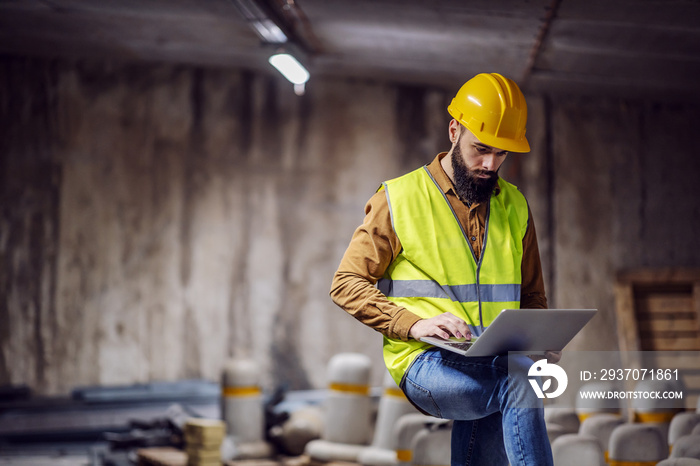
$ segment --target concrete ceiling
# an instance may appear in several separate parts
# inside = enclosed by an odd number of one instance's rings
[[[516,80],[529,91],[659,98],[700,98],[700,1],[694,0],[317,0],[253,0],[269,11],[293,38],[302,59],[314,76],[325,75],[361,77],[454,88],[479,71],[498,71]],[[0,54],[172,62],[188,64],[272,70],[266,60],[275,47],[264,45],[231,0],[0,0]]]

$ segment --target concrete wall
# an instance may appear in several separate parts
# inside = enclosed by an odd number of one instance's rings
[[[553,304],[563,307],[594,307],[600,310],[589,330],[581,334],[573,346],[583,348],[593,340],[598,350],[617,350],[614,314],[613,278],[618,270],[642,267],[696,267],[700,265],[700,251],[695,242],[700,230],[700,160],[696,154],[694,135],[698,121],[699,106],[642,102],[599,101],[587,99],[569,99],[551,104],[552,161],[554,177],[552,234],[556,244],[553,260]]]
[[[115,384],[197,377],[216,379],[227,356],[254,357],[261,365],[266,386],[285,381],[297,388],[325,386],[325,364],[336,351],[361,351],[380,361],[381,339],[335,307],[328,297],[331,278],[356,225],[362,221],[364,203],[383,180],[430,159],[436,146],[437,128],[445,136],[444,95],[419,89],[346,81],[318,81],[302,99],[294,95],[288,83],[243,72],[171,67],[49,62],[7,58],[2,63],[2,194],[0,383],[26,383],[44,393],[64,392],[78,384]],[[401,132],[413,146],[405,151]]]
[[[453,92],[375,82],[322,79],[311,81],[306,96],[295,97],[286,81],[242,71],[2,58],[0,67],[0,384],[25,383],[42,393],[63,393],[80,384],[117,384],[199,377],[216,379],[227,356],[251,357],[260,362],[267,389],[281,382],[297,388],[324,387],[326,362],[337,351],[359,351],[375,360],[374,382],[382,383],[381,338],[337,309],[328,298],[330,280],[355,227],[362,221],[364,203],[381,182],[430,161],[437,151],[447,149],[445,108]],[[529,100],[531,154],[510,156],[501,174],[522,187],[535,213],[551,305],[599,307],[601,312],[576,345],[610,349],[616,347],[611,276],[618,268],[631,266],[700,265],[700,253],[693,240],[700,229],[699,193],[692,125],[698,106],[532,96]]]

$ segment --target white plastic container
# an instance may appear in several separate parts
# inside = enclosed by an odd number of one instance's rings
[[[264,434],[264,410],[262,394],[259,384],[259,375],[257,367],[253,360],[231,359],[225,365],[222,379],[222,410],[227,429],[227,435],[233,437],[234,441],[244,443],[262,441]]]
[[[367,356],[356,353],[341,353],[331,358],[328,367],[329,392],[325,402],[324,434],[321,439],[331,442],[344,444],[365,445],[369,443],[371,432],[371,420],[372,410],[369,385],[371,362]]]

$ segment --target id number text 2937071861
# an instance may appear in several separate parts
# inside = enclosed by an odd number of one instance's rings
[[[664,381],[679,380],[679,376],[678,369],[607,369],[603,368],[598,371],[590,371],[586,370],[580,371],[580,380],[585,381],[595,380],[606,381],[616,381],[635,380],[633,381],[645,380]]]

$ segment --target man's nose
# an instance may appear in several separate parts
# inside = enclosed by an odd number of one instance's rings
[[[483,157],[482,162],[482,169],[484,170],[491,171],[495,171],[496,165],[497,167],[496,156],[493,154],[488,154]]]

